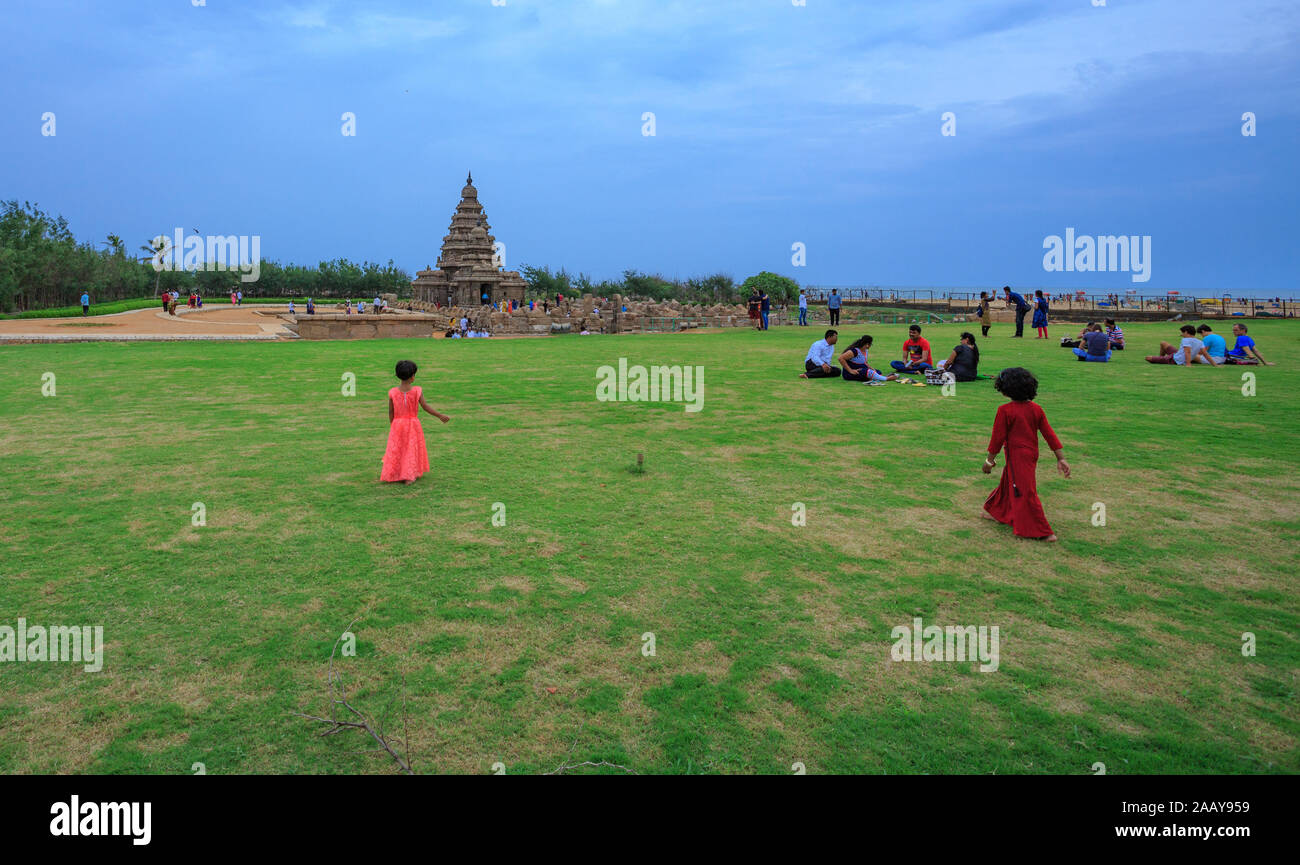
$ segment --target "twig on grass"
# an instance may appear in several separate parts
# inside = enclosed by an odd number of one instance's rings
[[[598,762],[586,761],[579,763],[560,766],[551,771],[543,773],[543,775],[555,775],[564,774],[567,770],[584,767],[608,767],[620,769],[629,774],[637,774],[634,770],[619,764],[614,764],[603,760]]]
[[[635,771],[625,766],[604,761],[594,762],[588,761],[574,764],[564,764],[542,775],[557,775],[564,774],[567,770],[589,766],[594,767],[605,767],[618,768],[629,774],[637,774]],[[566,761],[572,755],[578,744],[585,722],[585,718],[579,725],[573,743],[565,757]]]
[[[403,674],[403,714],[404,736],[399,740],[385,734],[382,717],[376,724],[348,701],[341,675],[334,671],[334,659],[343,634],[339,635],[332,649],[328,662],[327,681],[329,686],[330,718],[297,712],[291,714],[329,726],[318,735],[323,737],[332,735],[344,730],[355,729],[365,731],[381,748],[372,753],[385,752],[394,760],[402,772],[409,775],[414,774],[409,761],[409,744],[405,738],[406,722],[405,678]],[[340,719],[337,712],[340,705],[354,716],[355,720]],[[351,621],[343,633],[349,633],[355,623],[364,617],[364,613]],[[401,743],[402,755],[394,747],[393,742]]]

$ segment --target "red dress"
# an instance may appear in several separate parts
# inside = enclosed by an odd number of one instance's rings
[[[988,451],[993,454],[1005,447],[1005,463],[999,487],[985,500],[984,509],[1001,523],[1012,525],[1015,535],[1028,538],[1043,538],[1053,534],[1036,491],[1036,467],[1038,456],[1038,435],[1040,431],[1052,450],[1062,450],[1062,444],[1049,424],[1041,407],[1031,401],[1005,403],[998,408]]]
[[[387,443],[380,480],[388,482],[413,480],[430,470],[423,430],[418,415],[422,388],[414,386],[404,393],[398,386],[389,390],[389,398],[393,407],[393,418]]]

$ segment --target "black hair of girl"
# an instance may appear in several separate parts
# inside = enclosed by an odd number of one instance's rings
[[[960,338],[968,341],[972,347],[973,353],[973,358],[976,365],[978,365],[979,359],[979,350],[977,346],[976,337],[970,332],[962,332]]]
[[[859,349],[865,347],[869,348],[873,342],[873,338],[869,335],[864,335],[849,346],[849,350]]]
[[[1032,400],[1037,396],[1038,380],[1030,371],[1021,367],[1011,367],[1003,370],[999,373],[994,382],[995,389],[1011,399],[1017,401],[1027,401]]]
[[[1040,298],[1044,296],[1042,290],[1035,290],[1035,295]]]
[[[395,374],[400,380],[405,381],[411,378],[417,373],[418,369],[417,365],[413,362],[409,360],[403,360],[396,363]]]

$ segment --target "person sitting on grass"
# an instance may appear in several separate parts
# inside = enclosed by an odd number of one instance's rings
[[[1125,340],[1123,332],[1114,319],[1105,319],[1106,331],[1109,341],[1109,347],[1113,350],[1123,350],[1125,346]]]
[[[1033,401],[1037,395],[1038,381],[1027,369],[1015,367],[1002,370],[994,381],[995,389],[1011,400],[998,408],[982,472],[989,474],[995,466],[997,453],[1005,448],[1006,460],[999,487],[988,496],[983,506],[986,517],[1012,526],[1015,536],[1056,542],[1057,538],[1046,518],[1036,490],[1036,468],[1038,457],[1038,437],[1040,432],[1054,453],[1061,474],[1068,479],[1072,472],[1063,455],[1063,445],[1048,422],[1043,409]]]
[[[1166,342],[1161,342],[1159,355],[1146,357],[1147,363],[1162,364],[1171,364],[1183,366],[1190,366],[1194,363],[1200,363],[1215,366],[1206,351],[1204,344],[1196,335],[1196,328],[1191,325],[1183,325],[1180,329],[1182,336],[1180,345],[1176,347]]]
[[[1227,344],[1224,338],[1214,333],[1211,326],[1207,324],[1202,324],[1197,329],[1198,338],[1203,342],[1206,352],[1214,364],[1219,365],[1226,363]]]
[[[1072,339],[1067,337],[1062,337],[1060,343],[1061,347],[1074,348],[1079,348],[1084,345],[1085,337],[1093,328],[1096,322],[1090,320],[1082,329],[1079,333],[1076,338]]]
[[[903,360],[891,362],[891,367],[901,373],[912,374],[923,373],[934,365],[931,355],[931,347],[928,341],[921,336],[922,328],[918,325],[912,325],[909,329],[909,339],[903,343]]]
[[[1106,333],[1104,333],[1100,324],[1092,323],[1082,336],[1083,347],[1077,347],[1072,349],[1078,360],[1090,362],[1107,362],[1111,359],[1110,340]]]
[[[837,330],[831,329],[825,332],[824,338],[813,343],[805,359],[805,372],[800,374],[800,378],[808,379],[837,377],[837,372],[831,364],[834,356],[833,347],[837,340]]]
[[[978,379],[979,352],[975,336],[969,332],[963,332],[960,337],[960,341],[948,358],[939,362],[938,368],[952,374],[955,381],[960,382],[974,381]]]
[[[873,341],[871,335],[863,335],[838,356],[838,361],[841,367],[842,380],[860,382],[883,382],[896,380],[900,376],[896,373],[886,376],[868,366],[868,351]]]
[[[1226,353],[1227,361],[1236,364],[1252,364],[1273,365],[1265,360],[1257,350],[1255,341],[1247,335],[1248,327],[1244,324],[1237,323],[1233,325],[1232,331],[1235,337],[1234,347]]]

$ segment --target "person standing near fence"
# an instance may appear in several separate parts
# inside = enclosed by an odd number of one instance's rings
[[[807,297],[805,291],[801,289],[799,295],[798,301],[799,309],[799,326],[807,326]]]
[[[987,292],[981,292],[979,304],[977,308],[977,312],[982,331],[982,336],[987,337],[991,326],[990,298]]]
[[[830,324],[834,326],[839,324],[842,299],[838,294],[837,289],[832,289],[831,295],[827,298],[827,303],[830,320]]]
[[[1041,339],[1047,339],[1048,335],[1047,331],[1050,308],[1047,300],[1042,290],[1036,290],[1035,295],[1035,309],[1032,322],[1038,333],[1036,338]]]
[[[1015,313],[1016,331],[1012,338],[1023,338],[1023,333],[1025,316],[1031,307],[1022,295],[1012,291],[1010,286],[1004,286],[1005,301],[1009,307],[1014,305]]]
[[[770,304],[770,297],[764,289],[760,295],[760,304],[761,330],[769,330],[769,325],[770,313],[771,309]]]

